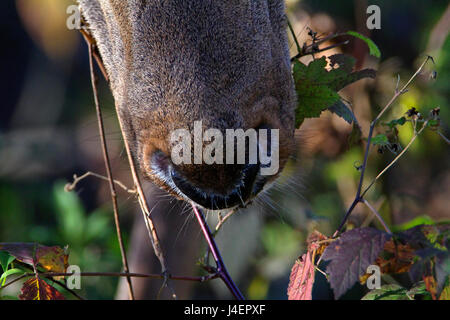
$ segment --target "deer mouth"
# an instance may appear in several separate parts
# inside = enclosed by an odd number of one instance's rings
[[[199,205],[207,209],[216,210],[237,207],[244,207],[249,203],[250,199],[256,195],[261,190],[260,185],[256,183],[260,165],[255,164],[251,165],[247,165],[242,171],[242,177],[235,187],[229,194],[223,194],[212,191],[205,191],[191,184],[182,176],[174,170],[171,170],[171,178],[177,188],[187,197]]]
[[[212,210],[233,209],[231,208],[246,207],[262,191],[268,180],[268,176],[263,176],[260,172],[261,167],[260,163],[243,165],[236,180],[230,188],[226,191],[197,185],[190,180],[186,175],[179,171],[177,167],[171,163],[170,159],[157,150],[152,157],[152,172],[157,179],[164,184],[164,189],[176,197],[195,204],[206,209]]]

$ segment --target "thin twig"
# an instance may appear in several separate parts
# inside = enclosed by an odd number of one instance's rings
[[[445,136],[442,132],[438,131],[436,131],[439,136],[448,144],[450,144],[450,139],[449,139],[446,137]]]
[[[85,298],[79,295],[73,290],[67,287],[67,285],[60,281],[59,281],[47,276],[44,276],[48,279],[52,281],[62,287],[78,299],[81,300],[86,300]]]
[[[362,201],[372,212],[377,218],[382,225],[384,229],[385,229],[387,233],[392,234],[391,230],[389,228],[382,218],[380,214],[378,212],[366,199],[362,199]]]
[[[120,224],[118,209],[117,196],[111,169],[110,161],[106,142],[105,135],[103,120],[101,110],[99,105],[97,88],[93,62],[93,45],[89,43],[89,61],[91,77],[91,82],[93,90],[94,95],[94,99],[96,111],[101,142],[104,161],[110,188],[110,192],[113,206],[115,225],[122,258],[122,262],[124,271],[128,274],[129,270],[128,263],[124,246]],[[131,278],[127,276],[127,281],[130,300],[134,300],[134,295],[132,287]]]
[[[160,274],[131,273],[120,272],[82,272],[78,274],[81,277],[134,277],[141,278],[164,279],[168,279],[181,281],[202,282],[206,282],[215,279],[219,277],[218,273],[197,277],[181,276],[175,276],[171,275],[167,276]],[[76,297],[81,300],[85,300],[85,299],[72,290],[68,288],[65,284],[57,280],[53,279],[53,277],[71,276],[75,273],[53,272],[41,272],[43,273],[38,273],[40,277],[45,277],[61,286]],[[30,272],[24,274],[20,276],[0,287],[0,289],[6,288],[14,283],[19,281],[27,277],[36,276],[36,273]]]
[[[213,237],[209,228],[206,222],[203,214],[199,208],[192,202],[192,208],[196,217],[201,228],[210,250],[213,256],[217,266],[217,272],[220,278],[221,278],[232,294],[237,300],[244,300],[244,297],[233,281],[227,270]]]
[[[215,236],[223,225],[233,214],[237,212],[237,210],[233,209],[232,209],[223,217],[219,216],[219,221],[215,228],[215,230],[213,234]]]
[[[168,278],[168,279],[184,281],[203,282],[211,280],[218,277],[220,275],[209,275],[197,277],[181,276],[176,276],[172,275],[166,276],[162,274],[133,273],[117,272],[82,272],[77,275],[84,277],[133,277],[142,278],[163,279]],[[44,272],[38,274],[41,276],[50,277],[69,276],[73,276],[75,273],[53,272]],[[35,273],[28,273],[24,276],[33,276]]]
[[[297,37],[291,24],[288,18],[287,20],[288,26],[293,38],[297,48],[298,52],[299,53],[303,52],[302,51],[301,47],[298,41]]]
[[[123,139],[126,152],[130,167],[131,172],[138,197],[138,201],[143,215],[145,224],[147,228],[149,237],[151,241],[155,255],[156,255],[161,265],[162,273],[166,276],[170,275],[166,264],[164,254],[161,248],[159,238],[151,216],[151,210],[150,210],[142,188],[131,151],[124,129],[124,121],[121,116],[118,105],[115,103],[117,117],[119,122],[120,129]],[[86,32],[82,32],[83,35],[88,45],[95,45],[95,40]],[[97,57],[100,59],[96,59],[97,63],[101,70],[106,70],[100,57]],[[169,283],[166,284],[172,293],[172,297],[177,298]],[[108,81],[107,73],[102,71],[105,78]]]
[[[423,125],[419,131],[415,133],[413,137],[401,152],[382,170],[372,181],[361,194],[362,198],[367,192],[380,177],[391,167],[396,163],[399,159],[409,148],[415,140],[426,127],[428,122],[429,121],[425,121]]]
[[[393,96],[372,122],[370,126],[365,150],[363,163],[361,167],[360,173],[360,177],[356,195],[354,200],[347,211],[344,217],[336,231],[333,236],[334,237],[341,231],[345,223],[357,204],[363,200],[361,192],[368,160],[369,152],[374,129],[378,121],[381,117],[397,99],[401,95],[407,92],[407,89],[412,82],[420,73],[423,69],[426,64],[430,59],[432,60],[431,56],[427,56],[427,57],[416,71],[402,88],[403,89],[398,90],[398,79],[397,82],[397,86]],[[397,157],[386,169],[387,170],[404,152],[406,148]],[[368,189],[363,192],[365,193]]]
[[[338,44],[332,45],[328,47],[320,49],[317,49],[319,45],[325,42],[341,36],[348,36],[348,34],[344,33],[339,33],[335,34],[331,34],[323,38],[319,39],[311,44],[306,46],[306,44],[303,49],[299,50],[299,53],[295,55],[295,56],[291,58],[291,62],[293,62],[305,56],[314,54],[329,50],[335,47],[347,44],[348,42],[349,41],[345,41]]]
[[[100,179],[107,181],[109,181],[110,180],[106,177],[102,175],[89,171],[84,174],[83,175],[78,177],[75,173],[73,176],[73,180],[74,179],[72,183],[67,183],[65,187],[65,190],[69,192],[74,190],[79,182],[89,176],[93,176]],[[131,194],[136,194],[136,190],[128,188],[125,184],[118,180],[114,180],[114,183],[118,185],[120,187],[127,192]]]

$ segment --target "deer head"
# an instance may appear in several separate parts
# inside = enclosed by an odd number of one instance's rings
[[[266,186],[275,179],[284,166],[294,147],[294,112],[295,96],[287,41],[284,0],[79,0],[81,12],[97,45],[110,80],[110,86],[121,118],[125,120],[125,134],[142,174],[176,197],[196,203],[208,209],[222,209],[247,204]],[[200,121],[205,128],[214,128],[224,133],[228,129],[278,129],[279,145],[279,170],[275,175],[261,176],[261,163],[217,164],[195,163],[175,164],[171,158],[173,144],[170,139],[172,131],[183,128],[194,133],[194,123]]]

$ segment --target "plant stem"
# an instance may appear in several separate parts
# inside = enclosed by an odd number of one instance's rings
[[[115,104],[116,112],[128,160],[137,195],[138,200],[151,243],[155,254],[159,260],[163,274],[168,278],[170,274],[165,261],[165,257],[160,245],[159,237],[156,230],[151,214],[151,210],[149,208],[148,203],[142,188],[131,151],[124,129],[124,121],[121,116],[119,108],[117,104]],[[84,36],[85,40],[89,47],[95,45],[95,41],[86,31],[82,30],[82,35]],[[106,81],[109,81],[105,68],[100,57],[97,54],[96,59],[97,63],[102,72],[105,77]],[[173,298],[177,298],[170,284],[167,281],[167,287],[171,290]]]
[[[69,184],[69,183],[65,186],[65,190],[69,192],[74,190],[77,184],[82,180],[88,177],[89,176],[93,176],[100,179],[107,181],[108,181],[108,178],[102,175],[89,171],[78,177],[75,173],[73,177],[73,182]],[[126,186],[125,184],[118,180],[114,180],[114,183],[127,192],[132,194],[136,194],[136,190],[131,189]]]
[[[104,161],[108,179],[110,188],[111,200],[112,200],[116,230],[118,240],[121,254],[122,258],[122,262],[125,273],[129,273],[129,268],[123,241],[118,210],[117,196],[113,177],[112,175],[110,162],[105,136],[104,126],[103,122],[102,113],[99,105],[95,74],[94,70],[93,61],[93,45],[89,43],[89,61],[91,77],[91,82],[93,90],[94,95],[94,99],[98,123],[98,126],[101,139],[101,143]],[[131,277],[127,277],[128,291],[130,300],[134,300],[134,295],[131,281]]]
[[[362,191],[361,197],[363,197],[376,181],[391,167],[396,163],[399,159],[409,148],[415,140],[421,133],[425,128],[427,125],[428,121],[425,121],[423,125],[419,131],[415,133],[413,137],[401,152],[377,175],[363,192]]]
[[[192,208],[204,235],[205,239],[217,265],[217,272],[219,276],[224,282],[230,291],[237,300],[244,300],[244,297],[235,284],[232,279],[227,270],[213,237],[209,228],[200,209],[197,208],[195,204],[192,203]]]
[[[406,92],[408,87],[421,71],[429,60],[432,59],[429,55],[427,57],[413,75],[403,87],[401,90],[396,89],[393,96],[377,116],[371,123],[368,136],[365,150],[363,163],[361,167],[361,172],[358,186],[356,195],[354,200],[347,211],[337,230],[336,231],[333,236],[334,237],[341,231],[345,223],[352,212],[358,203],[364,201],[363,196],[373,184],[376,180],[376,179],[364,190],[363,194],[361,194],[369,153],[371,144],[371,140],[373,135],[374,128],[378,121],[381,117],[389,108],[396,100],[398,97]],[[388,166],[379,176],[398,160],[399,156],[401,156],[409,146],[413,142],[417,136],[417,133],[413,139],[408,145]],[[422,131],[425,126],[420,130]],[[398,81],[397,84],[398,87]]]
[[[391,230],[389,228],[378,212],[366,199],[362,199],[362,201],[375,215],[386,231],[387,233],[392,234]]]

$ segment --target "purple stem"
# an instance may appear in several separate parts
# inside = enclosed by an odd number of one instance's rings
[[[237,300],[246,300],[242,294],[233,281],[227,270],[210,230],[206,222],[202,211],[193,204],[191,204],[195,215],[198,221],[209,247],[217,266],[217,272],[219,276],[224,282],[230,291]]]

